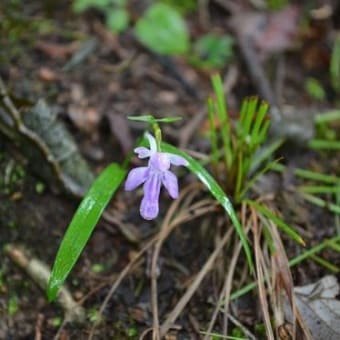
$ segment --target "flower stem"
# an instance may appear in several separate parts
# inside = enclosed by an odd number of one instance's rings
[[[156,141],[157,147],[157,151],[160,152],[161,150],[162,134],[161,130],[158,123],[154,121],[153,124],[154,133]]]

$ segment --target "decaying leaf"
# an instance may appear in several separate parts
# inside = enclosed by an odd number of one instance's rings
[[[30,163],[31,170],[48,181],[54,187],[53,183],[61,187],[66,191],[76,196],[81,197],[88,189],[92,182],[94,177],[86,162],[81,155],[73,138],[62,122],[57,119],[57,115],[47,104],[44,100],[40,100],[34,105],[27,104],[28,108],[24,111],[17,108],[18,100],[12,99],[8,94],[4,84],[0,77],[0,133],[4,135],[11,141],[20,145],[23,154]]]
[[[129,126],[128,126],[126,117],[124,115],[117,113],[113,113],[111,112],[106,115],[109,121],[110,128],[113,134],[117,139],[122,148],[124,154],[128,154],[131,150],[133,147],[133,140]]]
[[[340,339],[340,301],[335,298],[340,293],[340,287],[335,276],[326,276],[315,283],[310,284],[303,286],[294,288],[296,299],[296,304],[305,322],[309,328],[314,339],[336,340]],[[285,316],[288,322],[291,322],[292,318],[292,312],[287,303],[286,306]]]
[[[297,35],[299,10],[296,6],[287,6],[286,8],[280,11],[272,13],[242,12],[236,14],[231,21],[232,27],[237,35],[250,40],[256,49],[261,59],[265,59],[269,57],[273,54],[281,52],[292,46],[292,44]]]

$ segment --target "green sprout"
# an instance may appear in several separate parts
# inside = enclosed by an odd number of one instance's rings
[[[212,80],[215,96],[208,99],[208,109],[210,128],[209,130],[212,150],[211,161],[215,176],[224,188],[227,193],[231,195],[236,203],[240,203],[244,198],[247,192],[244,189],[250,180],[251,169],[254,167],[255,155],[266,139],[270,121],[267,116],[268,106],[267,102],[260,102],[257,97],[251,97],[244,100],[240,112],[240,116],[235,125],[229,117],[221,78],[217,75],[213,75]],[[223,165],[223,171],[218,171],[221,165]]]

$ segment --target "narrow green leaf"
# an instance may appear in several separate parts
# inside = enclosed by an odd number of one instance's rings
[[[224,94],[223,84],[221,79],[219,75],[215,74],[211,78],[214,91],[216,96],[216,100],[217,114],[219,118],[221,126],[221,136],[223,141],[224,147],[224,153],[226,166],[229,170],[232,164],[233,156],[231,145],[231,129],[229,117],[227,111],[226,102]]]
[[[299,168],[295,168],[293,171],[294,175],[304,179],[307,179],[321,182],[326,183],[339,185],[340,183],[340,178],[337,177],[332,175],[328,175],[309,170],[307,170]],[[282,173],[285,171],[286,167],[282,164],[273,164],[271,168],[271,170],[273,170]]]
[[[313,139],[309,141],[308,146],[313,149],[322,150],[340,150],[340,142],[338,141],[332,141],[317,139]]]
[[[222,206],[229,216],[238,234],[246,255],[249,266],[252,272],[254,268],[251,252],[246,236],[231,202],[225,194],[223,190],[210,174],[202,167],[200,163],[195,160],[189,155],[173,146],[162,142],[162,150],[168,152],[179,155],[186,159],[190,165],[188,167],[192,173],[193,172],[206,187],[215,198]]]
[[[159,123],[169,123],[176,122],[182,119],[182,117],[171,117],[159,118],[155,118],[151,115],[142,115],[140,116],[127,116],[128,120],[144,122],[152,124],[156,122]]]
[[[300,192],[311,194],[329,194],[340,193],[340,186],[328,186],[310,185],[305,185],[297,187],[297,191]]]
[[[239,195],[240,199],[244,198],[244,197],[250,188],[252,188],[256,181],[263,175],[270,170],[274,163],[276,163],[280,160],[275,160],[269,163],[263,168],[256,173],[255,172],[254,176],[245,183],[243,189]]]
[[[340,178],[336,177],[336,176],[319,173],[314,171],[297,168],[295,169],[294,170],[294,174],[302,178],[318,181],[326,183],[332,183],[339,184],[340,182]]]
[[[245,120],[244,122],[246,115],[243,113],[247,112],[249,103],[249,99],[247,98],[246,98],[242,101],[240,111],[240,115],[237,124],[237,126],[239,129],[238,133],[241,135],[242,135],[242,127],[245,123]]]
[[[215,125],[214,114],[214,106],[211,98],[209,98],[207,103],[209,122],[209,135],[210,139],[213,163],[217,169],[219,155],[218,154],[218,150],[217,133]]]
[[[234,195],[237,202],[239,202],[240,196],[241,187],[243,183],[244,179],[244,175],[246,175],[246,173],[247,169],[245,168],[243,155],[241,151],[239,151],[237,155],[237,160],[238,164],[237,169],[237,173],[235,189],[235,195]]]
[[[339,273],[340,269],[339,267],[334,264],[333,264],[321,257],[317,255],[312,255],[311,258],[312,260],[331,272],[335,273]]]
[[[340,75],[340,36],[339,33],[335,39],[331,56],[330,67],[330,72],[332,84],[335,89],[335,90],[339,91],[340,89],[340,79],[339,81]]]
[[[328,247],[333,248],[331,247],[338,248],[334,250],[338,251],[340,250],[337,243],[340,239],[340,236],[337,236],[331,239],[326,239],[321,243],[320,243],[313,247],[303,252],[299,255],[289,260],[289,266],[291,267],[295,266],[308,259],[314,254],[316,254]],[[257,286],[257,282],[252,282],[244,286],[235,292],[231,294],[230,299],[232,301],[244,295],[249,292]]]
[[[319,125],[320,124],[330,123],[336,121],[340,120],[340,110],[330,110],[332,111],[324,112],[321,114],[316,115],[315,119],[314,117],[315,124]]]
[[[260,213],[272,221],[279,227],[290,237],[294,240],[303,245],[305,245],[305,243],[301,236],[290,226],[286,224],[283,220],[273,213],[271,210],[256,202],[251,200],[246,200],[247,203],[252,206]]]
[[[66,232],[59,248],[48,284],[47,293],[49,301],[54,301],[60,288],[78,259],[90,236],[105,208],[114,193],[122,182],[126,175],[126,171],[116,164],[111,164],[104,170],[94,182],[86,195],[80,204]]]
[[[337,205],[333,203],[331,203],[319,197],[309,194],[300,192],[300,196],[307,201],[319,207],[324,208],[335,214],[340,214],[340,206]]]
[[[242,127],[243,133],[244,133],[244,137],[246,137],[250,134],[251,126],[254,120],[255,114],[256,116],[256,111],[257,107],[258,99],[257,97],[250,97],[248,100],[248,105],[246,106],[247,110],[241,113],[242,117],[244,114],[244,123]]]
[[[263,125],[264,120],[267,112],[268,110],[268,104],[265,102],[261,102],[260,106],[259,106],[257,115],[255,121],[254,126],[252,130],[252,135],[254,139],[257,139],[257,137],[260,133],[260,130]]]
[[[155,119],[156,122],[165,123],[169,123],[176,122],[183,119],[181,118],[183,117],[164,117],[166,118],[161,118]]]
[[[284,143],[284,139],[280,138],[279,138],[270,143],[270,144],[266,145],[262,148],[256,152],[251,161],[250,174],[254,173],[264,161],[269,159],[282,145]]]
[[[133,121],[137,121],[149,123],[151,124],[154,123],[154,119],[156,119],[151,115],[141,115],[139,116],[128,116],[127,119]]]
[[[259,144],[263,142],[266,138],[268,130],[270,125],[270,121],[268,120],[266,120],[262,126],[260,131],[257,137],[257,144]]]

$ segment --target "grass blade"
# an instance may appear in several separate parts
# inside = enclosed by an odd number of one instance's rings
[[[209,136],[211,145],[212,157],[212,164],[213,162],[215,168],[217,169],[218,163],[219,154],[218,153],[218,144],[217,133],[215,125],[214,114],[214,107],[213,102],[211,98],[209,98],[207,104],[208,109],[209,125]]]
[[[338,141],[331,141],[319,139],[313,139],[309,141],[308,146],[313,149],[320,150],[340,150],[340,142]]]
[[[320,173],[314,171],[297,168],[296,167],[293,171],[294,175],[295,175],[301,178],[306,179],[317,181],[325,183],[334,184],[332,183],[339,185],[340,181],[340,178],[337,177],[332,175],[327,175]],[[285,171],[286,167],[285,165],[276,163],[272,165],[271,169],[275,171],[281,172],[281,173]]]
[[[225,194],[223,190],[211,175],[202,167],[200,163],[193,159],[191,156],[175,147],[165,143],[162,143],[162,150],[168,152],[179,155],[185,158],[189,163],[188,167],[199,179],[207,188],[210,192],[215,198],[222,206],[229,216],[237,232],[239,237],[246,255],[249,266],[252,272],[254,268],[253,261],[251,251],[246,237],[243,229],[239,221],[236,213],[233,207],[231,202]]]
[[[257,138],[260,133],[261,128],[263,125],[268,109],[268,104],[265,102],[261,102],[259,106],[253,129],[252,130],[252,139],[257,140],[259,139]]]
[[[297,191],[300,192],[310,194],[333,194],[340,193],[340,186],[329,186],[309,185],[303,185],[305,186],[301,186],[297,187]]]
[[[125,178],[126,171],[116,164],[111,164],[104,170],[94,182],[86,195],[80,204],[65,234],[58,251],[49,281],[47,291],[49,301],[53,301],[56,298],[58,291],[72,269],[79,257],[100,217],[104,209],[119,186]]]
[[[233,159],[233,155],[231,145],[231,129],[230,122],[227,111],[225,98],[224,93],[223,85],[221,79],[219,75],[215,74],[212,78],[212,83],[216,97],[217,114],[219,118],[221,126],[221,136],[223,141],[225,154],[226,165],[228,168],[231,166]]]
[[[257,211],[272,221],[279,227],[290,237],[294,240],[303,245],[305,245],[304,241],[301,237],[292,227],[288,225],[281,219],[272,212],[272,211],[256,202],[251,200],[247,200],[246,202],[250,205],[254,207]]]

